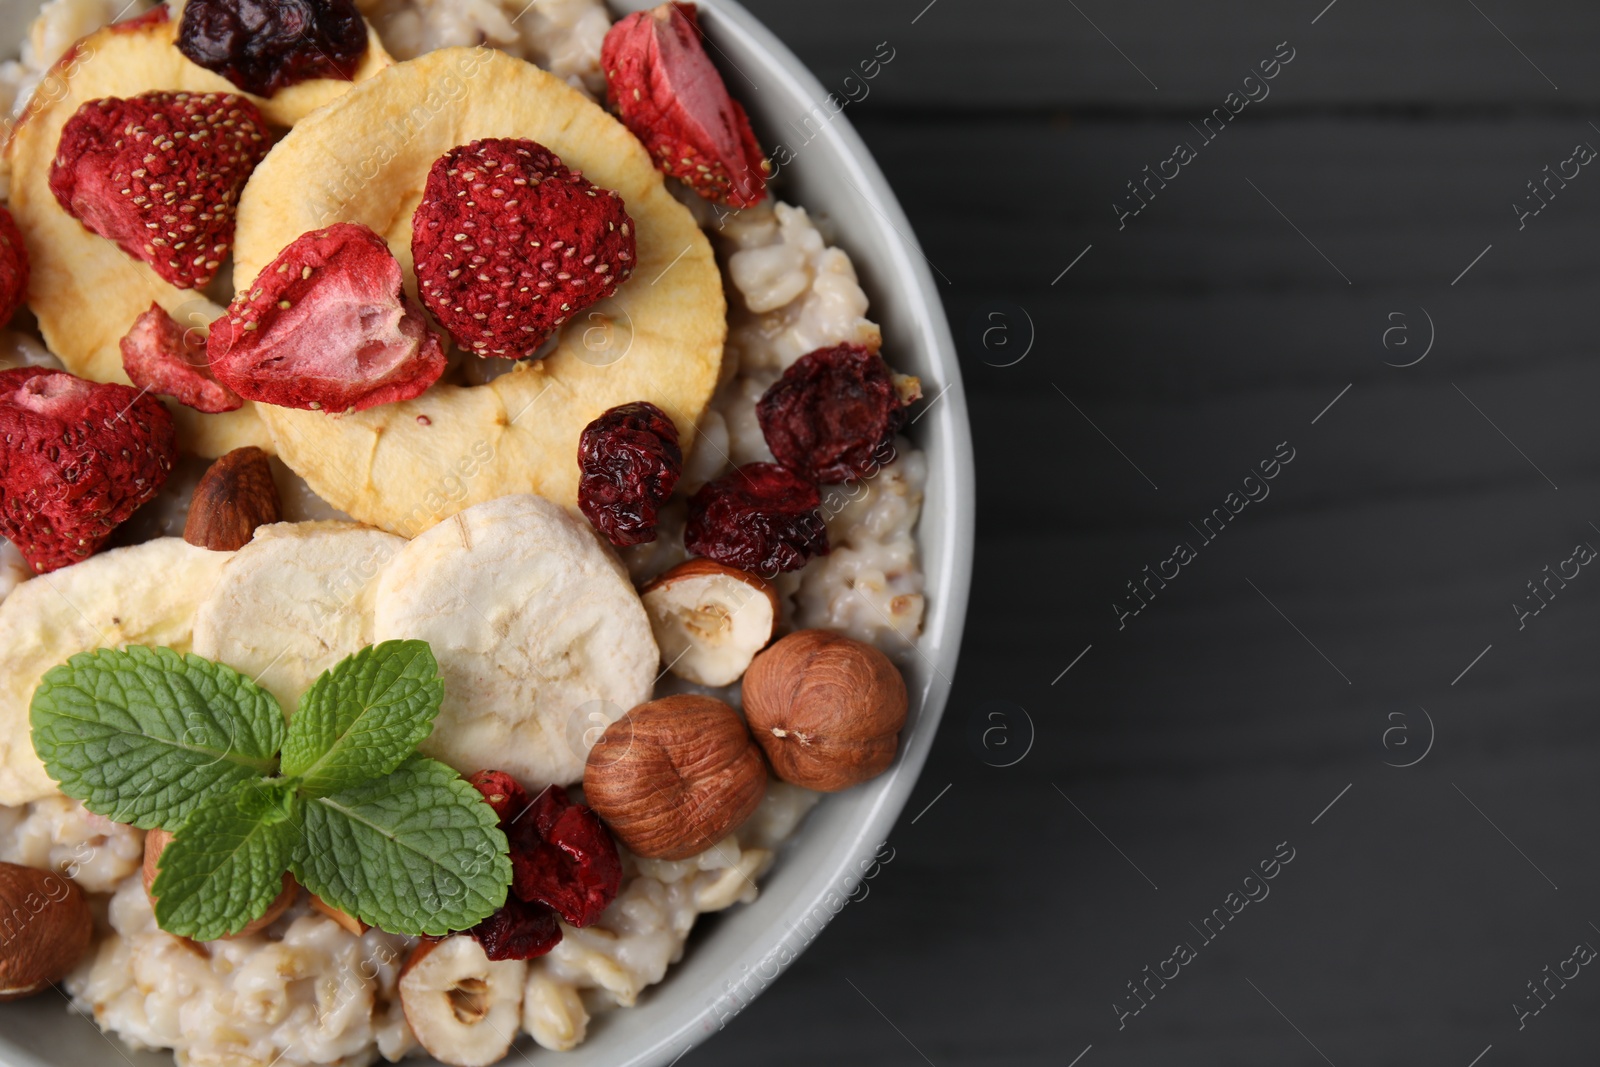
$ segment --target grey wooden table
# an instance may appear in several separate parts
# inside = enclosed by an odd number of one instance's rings
[[[945,289],[963,360],[980,462],[978,559],[967,640],[945,727],[916,795],[890,840],[894,857],[785,977],[687,1063],[1116,1064],[1594,1064],[1600,1057],[1600,973],[1585,964],[1600,940],[1599,569],[1585,564],[1599,538],[1594,286],[1600,281],[1600,172],[1586,167],[1600,141],[1600,6],[1545,0],[1146,3],[937,0],[747,0],[832,88],[887,41],[895,56],[847,111],[894,183]]]

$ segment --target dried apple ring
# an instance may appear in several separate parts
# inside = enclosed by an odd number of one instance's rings
[[[625,402],[650,401],[672,416],[687,451],[717,381],[726,329],[726,304],[710,244],[686,208],[673,199],[643,146],[620,123],[560,79],[526,62],[486,48],[445,48],[394,66],[292,129],[257,168],[240,201],[235,246],[235,283],[242,287],[300,234],[343,221],[362,223],[385,237],[405,269],[408,293],[417,296],[410,249],[412,219],[434,161],[454,147],[487,137],[536,140],[594,184],[619,193],[636,228],[636,266],[618,292],[566,323],[549,353],[481,385],[437,384],[417,398],[342,416],[258,405],[280,456],[319,496],[358,520],[408,537],[474,503],[530,491],[570,507],[576,503],[578,437],[598,414]]]
[[[74,44],[43,78],[7,144],[5,153],[13,176],[10,209],[24,235],[32,266],[29,300],[46,343],[72,373],[97,381],[127,383],[119,342],[140,315],[157,302],[184,328],[205,326],[223,309],[200,292],[177,288],[111,242],[89,231],[59,205],[47,184],[63,125],[86,101],[106,97],[131,97],[155,90],[244,94],[224,78],[192,63],[175,47],[178,25],[161,6],[142,18],[104,28]],[[271,448],[270,436],[249,403],[234,411],[209,415],[172,403],[183,448],[209,458],[248,445]],[[248,96],[273,126],[288,126],[351,89],[351,83],[335,79],[315,79],[284,89],[270,98]],[[355,79],[366,79],[393,62],[369,29],[369,47]]]

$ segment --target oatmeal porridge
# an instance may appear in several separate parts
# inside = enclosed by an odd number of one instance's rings
[[[907,711],[901,664],[922,628],[925,592],[916,539],[928,463],[903,430],[920,386],[892,369],[851,261],[802,207],[775,199],[754,133],[702,50],[691,4],[615,19],[599,0],[340,0],[312,19],[313,56],[293,39],[241,52],[236,1],[48,0],[0,77],[0,102],[19,122],[3,159],[10,214],[0,229],[0,298],[27,299],[37,321],[0,332],[0,419],[8,441],[105,410],[105,444],[88,425],[78,439],[96,486],[92,515],[31,504],[61,473],[41,458],[0,467],[0,497],[28,500],[0,519],[0,724],[0,991],[65,987],[75,1008],[131,1048],[172,1050],[180,1065],[360,1065],[424,1054],[465,1067],[502,1059],[518,1036],[565,1051],[672,974],[698,916],[749,903],[814,804],[888,767]],[[173,181],[207,203],[198,212],[163,193]],[[26,940],[54,970],[6,956]],[[811,684],[822,673],[847,679],[845,698]],[[94,927],[86,950],[56,927]],[[147,710],[118,700],[137,677]]]

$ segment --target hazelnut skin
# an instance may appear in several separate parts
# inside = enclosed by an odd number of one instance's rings
[[[703,851],[753,815],[766,790],[767,770],[743,720],[731,706],[709,697],[684,693],[641,704],[608,727],[588,756],[583,785],[585,799],[622,843],[641,857],[680,860]]]
[[[803,630],[785,636],[755,658],[741,683],[744,709],[751,730],[780,780],[825,793],[843,790],[881,774],[893,761],[909,704],[903,678],[889,658],[874,647],[827,630]]]
[[[94,924],[86,896],[78,886],[61,873],[36,869],[10,863],[0,863],[0,915],[5,916],[4,942],[0,949],[0,1001],[9,1001],[38,993],[63,978],[89,950]]]
[[[263,914],[232,934],[224,936],[224,940],[256,934],[280,918],[296,900],[299,892],[299,885],[289,873],[285,871],[282,881],[282,889]],[[159,872],[159,856],[175,836],[168,831],[157,828],[147,832],[142,868],[142,878],[144,889],[153,907],[157,898],[150,890]]]

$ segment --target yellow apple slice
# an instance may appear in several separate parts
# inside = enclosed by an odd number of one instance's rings
[[[674,418],[687,453],[717,381],[726,331],[726,309],[719,272],[708,241],[686,208],[672,198],[644,148],[620,123],[569,85],[533,65],[487,48],[445,48],[393,66],[294,127],[258,167],[240,200],[235,247],[235,285],[242,288],[300,234],[341,221],[361,223],[384,235],[406,272],[408,293],[416,298],[410,251],[411,221],[433,162],[449,149],[485,137],[527,138],[542,144],[591,181],[620,194],[636,226],[636,268],[616,295],[577,315],[563,330],[549,354],[480,385],[438,384],[416,399],[336,417],[319,412],[255,405],[271,431],[278,454],[324,501],[363,522],[409,537],[472,504],[514,493],[533,492],[570,507],[576,501],[578,438],[586,425],[610,406],[650,400]]]

